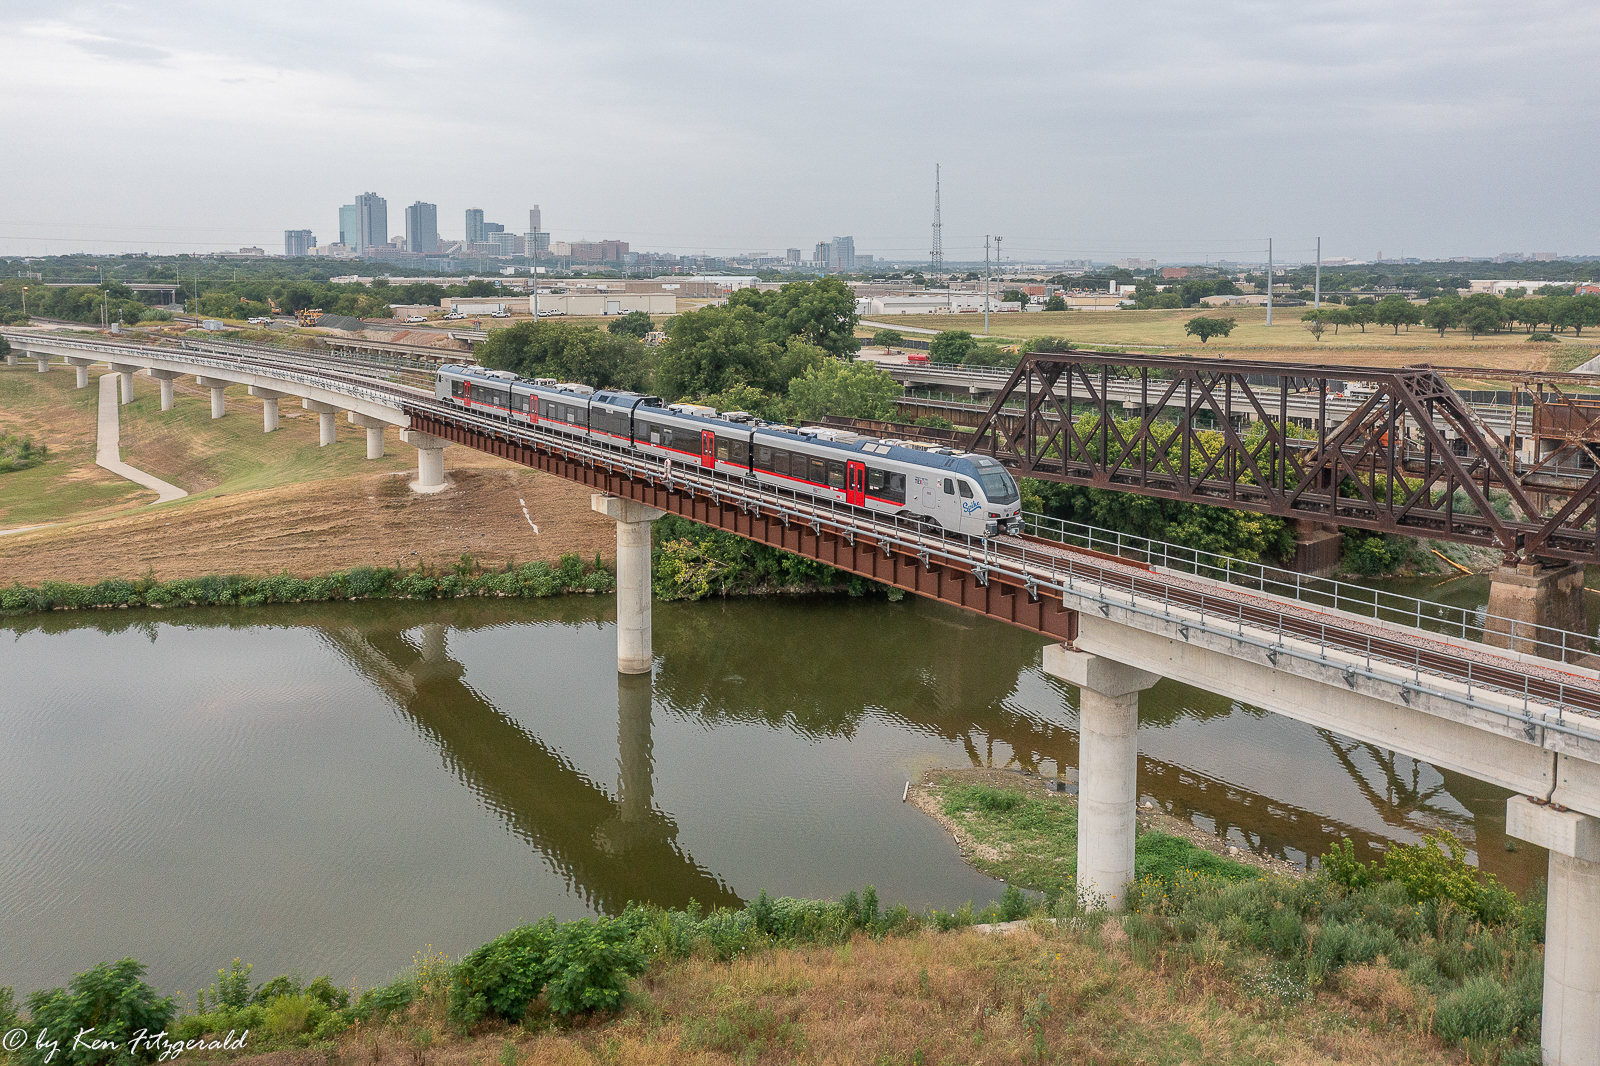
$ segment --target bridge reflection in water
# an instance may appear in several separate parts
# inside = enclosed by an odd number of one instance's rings
[[[614,914],[632,898],[667,904],[738,905],[731,881],[749,882],[749,869],[709,869],[678,842],[678,823],[657,807],[653,728],[663,714],[707,730],[741,725],[813,740],[849,741],[876,722],[961,749],[971,765],[1011,767],[1048,776],[1073,770],[1078,758],[1070,689],[1038,671],[1040,641],[1031,635],[928,603],[842,605],[836,602],[787,604],[782,612],[750,603],[657,606],[657,674],[617,678],[617,788],[609,791],[474,687],[466,669],[450,652],[451,635],[505,625],[504,614],[472,605],[437,605],[434,620],[417,626],[417,609],[370,615],[362,627],[319,626],[324,636],[439,752],[446,766],[592,908]],[[1505,850],[1503,790],[1165,681],[1142,699],[1139,778],[1143,797],[1176,816],[1223,834],[1243,848],[1302,864],[1346,835],[1364,849],[1446,828],[1477,849],[1483,866],[1519,888],[1544,872],[1544,853],[1529,846]]]

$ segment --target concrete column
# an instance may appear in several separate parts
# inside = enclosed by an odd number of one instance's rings
[[[34,357],[36,360],[38,373],[48,373],[50,370],[50,355],[35,353]]]
[[[133,402],[133,375],[140,368],[135,365],[110,363],[111,369],[120,376],[120,390],[121,404],[126,405]]]
[[[413,491],[420,493],[437,493],[448,487],[444,474],[443,451],[448,442],[442,439],[420,431],[404,429],[399,432],[402,440],[418,449],[418,479],[410,484]]]
[[[15,367],[19,365],[20,357],[20,353],[14,348],[6,352],[6,363],[8,367]]]
[[[182,376],[178,371],[151,369],[147,371],[150,376],[158,380],[160,387],[161,411],[170,411],[174,404],[174,389],[173,382],[177,377]]]
[[[81,389],[88,386],[88,369],[94,364],[95,360],[78,357],[66,357],[66,362],[76,370],[76,381],[75,388]]]
[[[1547,567],[1536,564],[1498,568],[1491,577],[1484,642],[1492,646],[1561,659],[1561,629],[1582,633],[1587,629],[1584,596],[1584,566],[1574,562],[1570,565]],[[1574,656],[1588,653],[1585,647],[1573,649]]]
[[[1540,804],[1526,797],[1514,796],[1507,801],[1507,835],[1547,848],[1549,855],[1541,1041],[1544,1066],[1589,1066],[1600,1061],[1600,819]]]
[[[618,648],[618,671],[625,674],[647,674],[652,670],[651,523],[667,512],[631,500],[595,493],[591,497],[592,509],[618,522],[617,575]]]
[[[1342,545],[1342,535],[1336,526],[1300,519],[1296,524],[1295,555],[1290,568],[1298,572],[1319,577],[1328,577],[1338,572]]]
[[[336,418],[340,408],[334,405],[308,399],[302,399],[302,405],[305,410],[319,414],[319,446],[326,447],[336,442]]]
[[[1079,804],[1076,891],[1086,905],[1115,910],[1122,908],[1127,884],[1133,880],[1137,805],[1137,733],[1139,692],[1160,680],[1159,676],[1061,645],[1052,645],[1044,650],[1044,672],[1078,686],[1080,693],[1079,724]]]
[[[290,395],[257,386],[248,386],[248,395],[263,400],[263,433],[273,433],[279,426],[279,400]]]
[[[367,446],[366,459],[371,460],[382,458],[385,451],[384,430],[390,423],[378,418],[353,412],[347,412],[347,419],[350,423],[366,428]]]
[[[211,401],[211,419],[223,418],[226,413],[226,402],[224,390],[227,386],[235,383],[220,379],[201,377],[195,378],[199,384],[210,389]]]

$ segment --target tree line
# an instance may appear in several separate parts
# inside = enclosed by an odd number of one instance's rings
[[[1325,324],[1332,324],[1336,335],[1342,326],[1357,326],[1364,332],[1367,324],[1389,325],[1397,335],[1401,327],[1421,323],[1438,332],[1441,338],[1448,329],[1461,328],[1475,338],[1486,333],[1501,333],[1521,324],[1531,336],[1543,324],[1551,334],[1571,328],[1578,337],[1586,327],[1600,326],[1600,293],[1576,294],[1573,286],[1543,286],[1531,297],[1521,288],[1511,288],[1504,297],[1486,293],[1474,293],[1464,297],[1454,295],[1438,296],[1419,306],[1401,295],[1389,295],[1378,301],[1362,300],[1353,304],[1309,310],[1300,316],[1319,339]]]
[[[827,415],[881,419],[892,417],[900,386],[874,365],[853,360],[860,343],[855,337],[854,294],[836,277],[788,283],[777,290],[740,289],[723,305],[682,313],[667,322],[665,342],[653,349],[640,339],[653,328],[649,316],[639,311],[613,321],[604,331],[595,326],[552,322],[523,322],[494,332],[478,352],[482,365],[519,374],[658,395],[666,402],[693,401],[724,411],[741,410],[770,421],[817,420]]]

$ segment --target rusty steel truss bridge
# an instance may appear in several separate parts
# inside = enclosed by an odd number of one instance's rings
[[[1496,547],[1511,561],[1542,559],[1600,563],[1600,375],[1497,371],[1426,366],[1385,369],[1071,351],[1026,354],[960,443],[1002,461],[1015,475],[1275,515],[1285,518]],[[1497,409],[1494,426],[1446,380],[1486,381],[1516,397],[1508,415]],[[1330,412],[1330,383],[1361,382]]]

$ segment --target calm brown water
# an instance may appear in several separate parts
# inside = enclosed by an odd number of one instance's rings
[[[618,911],[628,899],[734,905],[760,892],[827,898],[872,883],[885,900],[945,907],[997,897],[1000,886],[964,866],[948,838],[900,798],[903,782],[933,765],[1007,765],[1052,774],[1076,765],[1075,692],[1039,672],[1041,638],[933,603],[843,599],[657,605],[654,684],[618,679],[609,599],[580,597],[552,601],[292,606],[256,609],[77,614],[16,621],[0,635],[0,982],[24,991],[56,984],[102,959],[137,956],[161,988],[194,992],[237,955],[263,979],[289,970],[367,985],[390,978],[428,945],[456,956],[527,919]],[[1251,848],[1303,862],[1346,834],[1362,844],[1412,840],[1440,826],[1460,834],[1502,878],[1520,887],[1543,871],[1543,852],[1504,850],[1504,791],[1165,681],[1142,697],[1140,791],[1166,808]]]

